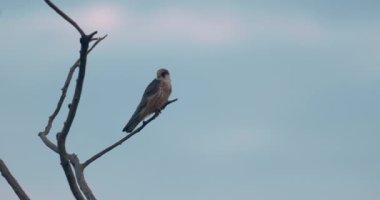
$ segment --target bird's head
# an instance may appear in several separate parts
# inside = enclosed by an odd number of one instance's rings
[[[157,79],[164,79],[170,76],[170,74],[168,70],[163,68],[162,68],[158,70],[157,73]]]

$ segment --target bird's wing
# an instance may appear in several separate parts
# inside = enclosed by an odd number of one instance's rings
[[[160,80],[156,79],[154,79],[147,87],[145,90],[142,98],[134,113],[127,124],[122,131],[131,132],[145,116],[141,116],[141,113],[147,105],[149,97],[157,93],[159,89],[160,84]]]
[[[135,115],[139,113],[147,104],[148,98],[149,97],[157,93],[159,89],[160,84],[160,80],[156,79],[154,79],[147,87],[145,90],[142,98],[139,105],[138,105],[134,114]]]
[[[144,92],[143,98],[146,97],[148,97],[155,94],[159,89],[160,83],[161,81],[157,79],[154,79],[147,87],[145,91]]]

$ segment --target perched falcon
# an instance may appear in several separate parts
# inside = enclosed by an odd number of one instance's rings
[[[169,72],[167,69],[159,69],[157,72],[157,78],[152,81],[146,88],[140,103],[137,107],[136,110],[123,130],[127,132],[132,132],[139,123],[146,117],[151,114],[156,112],[160,112],[165,103],[167,103],[169,97],[172,89],[171,84],[171,80]]]

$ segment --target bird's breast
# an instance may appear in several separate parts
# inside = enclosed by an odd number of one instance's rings
[[[170,80],[165,80],[160,82],[160,87],[156,101],[156,106],[157,109],[161,109],[166,103],[167,102],[169,97],[171,93],[172,88],[171,85]]]

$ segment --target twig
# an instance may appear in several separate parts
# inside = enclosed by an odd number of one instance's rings
[[[30,200],[30,199],[24,191],[8,169],[6,165],[3,161],[4,160],[0,159],[0,170],[2,175],[7,181],[19,198],[21,200]]]
[[[82,164],[82,167],[85,168],[94,161],[102,156],[113,149],[117,146],[120,145],[127,140],[137,133],[141,131],[144,127],[156,118],[159,114],[159,112],[156,113],[146,121],[143,121],[142,125],[138,128],[133,131],[126,136],[110,146],[106,148],[100,152],[96,154]],[[177,98],[167,102],[162,108],[162,110],[166,108],[166,106],[178,100]]]
[[[39,136],[45,145],[50,148],[50,149],[58,154],[59,154],[58,148],[57,145],[50,141],[48,137],[45,135],[40,133]]]
[[[72,25],[76,28],[82,37],[86,35],[85,34],[82,29],[78,26],[76,22],[73,20],[61,10],[49,0],[45,0],[46,3],[55,11],[62,17]]]

